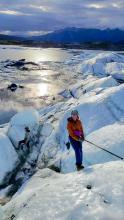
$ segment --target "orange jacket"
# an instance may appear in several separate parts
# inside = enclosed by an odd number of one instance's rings
[[[78,118],[75,122],[72,118],[73,117],[68,118],[67,129],[70,137],[71,136],[73,139],[78,140],[79,140],[79,138],[76,134],[75,136],[75,131],[80,131],[81,132],[81,136],[84,137],[83,127],[81,122],[79,118]]]

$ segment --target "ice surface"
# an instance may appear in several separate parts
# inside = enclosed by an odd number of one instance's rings
[[[69,174],[57,174],[49,169],[45,169],[36,173],[27,184],[24,190],[5,206],[4,209],[7,218],[14,214],[16,219],[18,220],[22,219],[39,220],[43,219],[50,220],[48,219],[65,220],[74,219],[83,220],[81,219],[94,220],[101,219],[118,220],[116,219],[122,220],[124,213],[123,209],[124,195],[123,188],[124,178],[122,174],[124,167],[124,162],[111,162],[100,165],[97,165],[93,167],[89,167],[82,172]],[[93,189],[90,190],[86,188],[90,184]]]
[[[14,116],[12,118],[10,122],[10,125],[8,131],[8,135],[10,139],[16,148],[17,146],[18,148],[18,145],[19,141],[24,139],[25,135],[25,127],[29,127],[31,131],[39,124],[40,117],[38,112],[37,111],[33,109],[29,109],[29,110],[22,111],[18,113]]]
[[[124,84],[120,84],[117,80],[119,79],[123,80],[123,67],[124,56],[112,52],[88,51],[84,52],[65,62],[65,68],[70,69],[69,73],[71,77],[75,71],[76,82],[66,86],[66,88],[59,93],[63,98],[62,100],[51,104],[39,110],[40,118],[43,124],[39,137],[39,141],[31,152],[27,162],[27,168],[30,161],[38,158],[37,167],[39,169],[33,177],[25,183],[9,203],[1,209],[0,214],[4,211],[5,219],[14,215],[17,220],[27,219],[34,220],[48,219],[63,220],[80,220],[84,219],[91,220],[122,220],[124,215],[123,209],[124,199],[124,193],[123,189],[124,181],[123,173],[124,167],[124,163],[114,156],[105,152],[86,142],[83,142],[84,157],[83,162],[86,168],[82,171],[77,173],[75,167],[75,156],[72,147],[67,151],[66,144],[68,140],[67,125],[67,118],[71,115],[71,111],[75,109],[79,111],[80,118],[83,124],[85,136],[86,139],[124,158],[124,103],[123,99],[124,95]],[[39,116],[33,112],[26,111],[18,114],[10,121],[11,128],[9,128],[10,135],[16,142],[24,136],[24,125],[31,127],[38,123]],[[61,173],[59,174],[49,169],[42,168],[53,166],[60,167]],[[91,190],[87,189],[87,185],[91,185]],[[16,127],[16,133],[14,130]]]
[[[18,156],[12,144],[9,139],[4,133],[0,132],[0,184],[2,184],[5,176],[8,174],[6,173],[11,173],[13,169],[14,169],[18,162]]]

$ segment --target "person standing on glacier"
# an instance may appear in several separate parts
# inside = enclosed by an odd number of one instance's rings
[[[83,127],[81,121],[79,117],[79,114],[77,110],[73,110],[71,113],[71,117],[68,118],[67,127],[70,142],[74,150],[76,159],[76,166],[78,171],[84,168],[84,166],[82,164],[83,158],[82,143],[84,140],[84,134]]]

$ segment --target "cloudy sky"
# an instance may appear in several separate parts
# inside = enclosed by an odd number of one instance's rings
[[[66,27],[70,27],[99,28],[103,29],[106,28],[117,28],[124,29],[124,0],[0,0],[0,33],[8,34],[21,35],[37,35],[42,34]]]

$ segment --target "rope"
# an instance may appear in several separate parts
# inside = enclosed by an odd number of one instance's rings
[[[108,150],[104,149],[104,148],[97,145],[85,139],[84,141],[85,141],[91,144],[92,145],[93,145],[98,148],[99,148],[104,151],[122,160],[124,160],[124,158]]]

